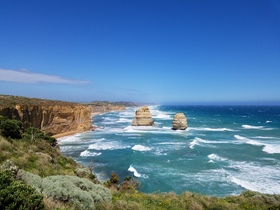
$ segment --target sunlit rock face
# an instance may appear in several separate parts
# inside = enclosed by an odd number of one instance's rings
[[[133,121],[132,122],[132,126],[154,126],[154,120],[152,119],[152,115],[148,107],[146,106],[141,107],[140,109],[136,110]]]
[[[29,105],[28,103],[11,105],[7,106],[0,106],[0,114],[9,118],[18,120],[22,122],[24,127],[26,128],[31,126],[40,129],[49,135],[54,135],[73,131],[77,132],[81,132],[91,130],[92,126],[91,117],[92,107],[78,104],[48,101],[40,101],[40,105]]]
[[[184,130],[188,127],[187,120],[187,119],[183,113],[177,113],[174,117],[172,125],[172,129],[175,130]]]

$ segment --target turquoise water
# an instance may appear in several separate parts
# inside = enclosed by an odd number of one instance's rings
[[[131,124],[136,108],[129,108],[124,111],[107,113],[94,117],[93,124],[99,128],[95,131],[82,133],[72,136],[60,138],[59,143],[62,153],[85,165],[93,164],[95,173],[99,179],[106,180],[113,171],[118,173],[120,177],[131,176],[137,177],[141,184],[140,191],[148,193],[153,192],[171,192],[181,193],[185,190],[210,195],[223,196],[237,194],[247,189],[269,194],[280,193],[280,107],[247,106],[149,106],[156,124],[156,127],[133,127]],[[175,131],[171,129],[173,116],[178,112],[182,112],[186,115],[189,127],[184,131]]]

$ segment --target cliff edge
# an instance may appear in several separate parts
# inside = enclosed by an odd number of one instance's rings
[[[92,107],[75,103],[65,102],[52,100],[48,100],[15,96],[0,95],[0,115],[2,115],[12,119],[20,120],[25,128],[31,126],[39,129],[43,131],[48,135],[53,135],[65,133],[70,132],[81,132],[91,130],[92,126],[91,119]]]

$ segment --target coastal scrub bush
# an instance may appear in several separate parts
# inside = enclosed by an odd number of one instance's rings
[[[24,129],[24,131],[22,135],[25,140],[28,140],[35,141],[39,139],[42,139],[47,141],[50,145],[54,147],[55,146],[57,145],[57,140],[54,138],[44,134],[44,132],[37,128],[31,127]]]
[[[117,173],[113,172],[112,172],[110,176],[110,183],[114,184],[118,184],[120,182],[120,178]]]
[[[10,171],[6,170],[7,171],[0,171],[0,209],[5,210],[24,210],[22,209],[37,210],[44,209],[43,196],[37,193],[32,187],[25,184],[23,182],[14,180]]]
[[[110,202],[112,198],[110,191],[106,188],[98,184],[93,184],[90,180],[73,176],[66,175],[66,176],[59,175],[55,176],[51,176],[41,179],[43,178],[28,172],[24,172],[26,173],[22,173],[21,177],[24,181],[30,185],[34,186],[37,190],[46,196],[53,199],[53,200],[57,200],[61,202],[68,202],[73,204],[79,209],[95,209],[95,203]]]
[[[0,127],[1,135],[7,138],[9,137],[13,139],[17,139],[21,138],[21,134],[22,130],[21,131],[22,123],[20,121],[9,119],[7,119],[3,117],[1,117],[0,122]]]

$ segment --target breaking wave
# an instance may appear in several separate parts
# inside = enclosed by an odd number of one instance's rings
[[[130,166],[128,169],[128,171],[132,172],[134,176],[140,178],[138,177],[147,178],[149,177],[147,175],[138,173],[136,169],[131,165]]]
[[[151,149],[152,148],[140,145],[136,145],[132,147],[132,150],[141,151],[150,151]]]
[[[131,146],[124,145],[117,141],[113,141],[107,142],[101,141],[103,142],[99,142],[89,145],[88,149],[97,150],[110,150],[125,149],[130,147]]]
[[[263,126],[258,126],[246,125],[242,125],[242,128],[245,129],[251,129],[266,130],[273,130],[273,128],[267,128]]]
[[[101,152],[97,153],[98,152],[91,152],[87,150],[86,150],[82,152],[81,152],[80,156],[85,157],[91,156],[94,157],[98,156],[102,154]]]
[[[201,127],[190,127],[186,130],[190,130],[203,131],[210,131],[214,132],[217,131],[219,132],[224,131],[228,131],[232,132],[237,131],[232,129],[226,128],[215,128]]]
[[[238,140],[243,141],[248,144],[256,146],[263,146],[262,152],[263,151],[270,154],[280,153],[280,145],[271,143],[266,143],[258,141],[245,137],[238,135],[234,135],[234,137]]]

